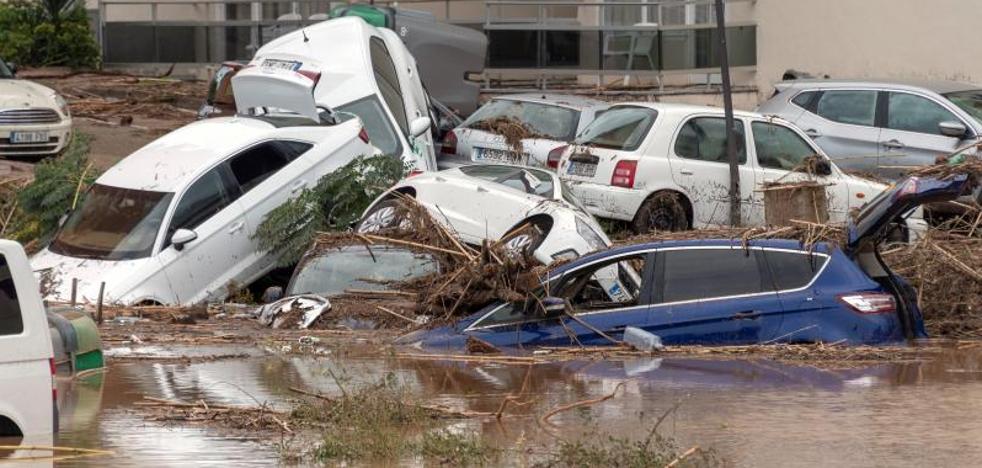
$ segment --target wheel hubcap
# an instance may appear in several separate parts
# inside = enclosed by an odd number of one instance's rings
[[[361,224],[359,228],[359,233],[375,233],[385,228],[389,227],[394,223],[396,216],[396,210],[392,207],[384,207],[371,213]]]

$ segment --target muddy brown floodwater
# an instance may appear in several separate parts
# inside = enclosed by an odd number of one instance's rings
[[[468,419],[448,424],[478,431],[499,447],[514,447],[517,440],[540,439],[548,446],[548,437],[536,423],[536,418],[557,405],[605,395],[624,381],[624,391],[611,399],[585,410],[562,412],[551,419],[562,437],[582,437],[586,426],[617,436],[638,437],[651,425],[651,420],[680,402],[677,412],[662,425],[661,434],[675,437],[681,446],[714,447],[724,461],[736,466],[978,466],[982,452],[982,347],[970,346],[934,354],[925,361],[864,364],[841,370],[760,359],[646,358],[617,361],[572,361],[535,365],[527,387],[536,403],[515,409],[499,423],[491,419]],[[181,466],[210,463],[258,467],[280,462],[276,444],[230,435],[213,428],[148,420],[135,404],[145,395],[175,400],[254,405],[261,402],[284,407],[298,397],[288,387],[299,387],[326,394],[337,394],[339,390],[330,369],[347,384],[375,381],[390,373],[410,387],[422,401],[443,404],[459,409],[496,412],[504,397],[519,390],[525,377],[527,366],[397,359],[392,353],[360,352],[355,345],[340,354],[330,350],[318,355],[283,354],[248,346],[118,347],[111,354],[190,355],[245,354],[229,360],[179,362],[115,358],[106,374],[60,383],[61,427],[57,445],[109,449],[116,455],[59,462],[58,466]]]

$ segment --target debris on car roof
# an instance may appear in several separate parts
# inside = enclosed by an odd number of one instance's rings
[[[503,117],[499,116],[491,119],[476,121],[470,128],[489,132],[504,137],[506,144],[512,148],[519,155],[524,153],[522,140],[527,139],[542,138],[551,139],[551,137],[540,134],[531,128],[525,123],[513,117]]]

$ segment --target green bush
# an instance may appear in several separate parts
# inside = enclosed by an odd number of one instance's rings
[[[16,0],[6,3],[0,2],[0,57],[9,62],[37,67],[44,66],[66,66],[74,68],[96,67],[99,62],[99,48],[89,27],[88,18],[81,2],[74,2],[63,0],[30,1],[26,0]]]

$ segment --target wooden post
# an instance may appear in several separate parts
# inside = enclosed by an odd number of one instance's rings
[[[734,227],[741,226],[741,212],[739,164],[734,131],[734,122],[731,85],[729,69],[726,35],[724,0],[715,0],[715,12],[717,27],[717,33],[719,41],[719,55],[724,103],[727,149],[730,179],[729,195],[730,207],[730,224]]]
[[[102,324],[103,322],[102,309],[103,311],[103,298],[104,294],[105,282],[101,282],[100,285],[97,302],[96,317],[97,324]]]
[[[72,282],[70,300],[70,307],[74,309],[77,303],[77,296],[78,278],[72,278]]]

